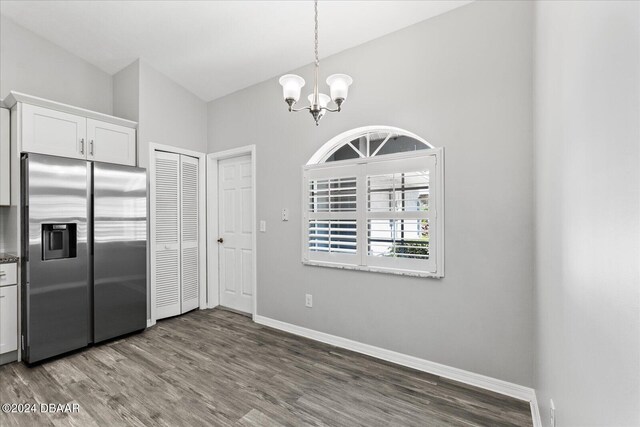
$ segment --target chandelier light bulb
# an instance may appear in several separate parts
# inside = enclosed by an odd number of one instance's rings
[[[349,86],[353,83],[353,79],[349,76],[345,74],[334,74],[329,76],[326,81],[330,88],[331,99],[336,103],[340,100],[344,101],[347,98]]]
[[[283,88],[283,96],[286,101],[292,99],[295,103],[299,100],[301,92],[301,88],[305,85],[305,81],[302,77],[292,74],[288,74],[281,77],[279,81]]]
[[[320,108],[326,108],[328,104],[331,100],[329,96],[325,94],[319,92],[318,97],[318,104]],[[310,104],[313,105],[314,99],[314,94],[310,94],[307,98]]]

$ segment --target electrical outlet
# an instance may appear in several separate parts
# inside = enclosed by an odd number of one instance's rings
[[[555,405],[552,399],[550,399],[550,426],[552,427],[556,427],[556,418],[555,409],[556,411]]]
[[[266,232],[266,222],[265,220],[261,220],[259,224],[259,228],[260,232]]]
[[[306,294],[305,297],[305,306],[308,307],[312,307],[313,305],[312,295],[310,294]]]

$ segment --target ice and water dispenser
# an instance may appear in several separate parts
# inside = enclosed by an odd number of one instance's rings
[[[67,223],[65,224],[42,224],[42,260],[51,260],[69,258],[76,258],[77,236],[76,223]]]

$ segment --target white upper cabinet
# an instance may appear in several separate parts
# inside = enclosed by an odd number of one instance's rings
[[[13,114],[18,114],[16,136],[18,152],[36,153],[125,165],[136,166],[137,160],[136,123],[131,121],[84,109],[11,91],[4,103],[12,107]]]
[[[136,134],[135,129],[92,119],[87,119],[87,159],[104,162],[135,166],[136,164]]]
[[[9,110],[5,108],[0,108],[0,206],[6,206],[10,205],[11,198],[10,195],[11,190],[10,185],[11,176],[10,169],[10,117]]]
[[[22,104],[22,151],[53,155],[71,158],[86,159],[86,118],[80,116],[27,104]]]

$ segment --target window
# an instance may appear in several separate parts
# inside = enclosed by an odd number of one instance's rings
[[[303,169],[303,262],[307,264],[434,277],[443,277],[443,227],[442,220],[443,196],[442,149],[435,149],[415,135],[395,128],[376,127],[360,129],[341,135],[324,146]]]

